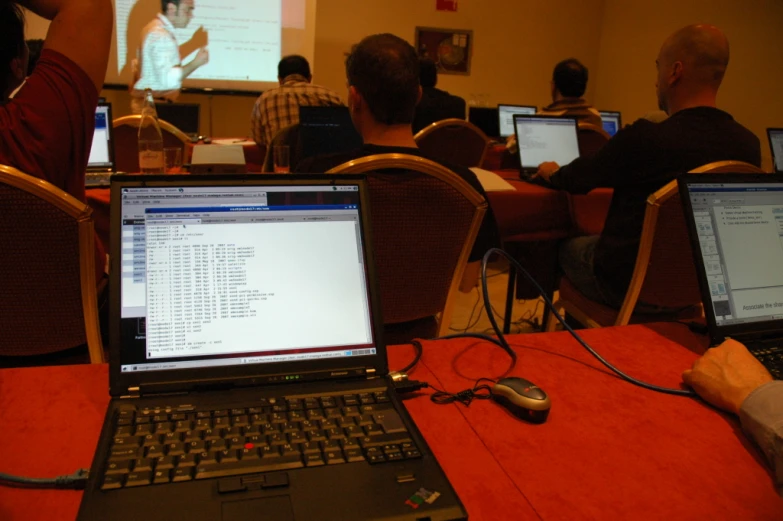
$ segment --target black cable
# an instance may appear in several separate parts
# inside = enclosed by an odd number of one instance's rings
[[[55,478],[32,478],[0,473],[0,485],[34,488],[78,489],[84,489],[89,475],[89,471],[85,469],[80,469],[71,475],[59,476]]]
[[[395,372],[406,374],[416,366],[420,360],[423,354],[423,347],[418,339],[414,339],[410,342],[416,352],[413,360],[407,365],[403,368]]]
[[[503,250],[496,248],[491,248],[484,256],[482,262],[482,283],[485,282],[486,267],[489,259],[493,254],[498,254],[504,257],[522,274],[534,285],[555,317],[563,326],[577,341],[581,345],[606,367],[628,382],[646,389],[667,394],[686,396],[696,396],[694,392],[689,390],[669,388],[647,383],[634,378],[619,370],[602,357],[579,336],[556,310],[551,300],[537,282],[518,261]],[[506,348],[511,349],[499,329],[490,307],[487,312],[498,337],[498,341]],[[488,300],[488,292],[485,284],[484,289],[484,299]]]
[[[435,392],[430,396],[431,402],[441,405],[457,402],[461,403],[467,407],[471,404],[474,399],[486,400],[492,398],[492,387],[487,384],[481,384],[482,380],[495,383],[495,380],[487,378],[479,378],[475,383],[473,388],[461,391],[457,393],[450,393],[430,386]]]

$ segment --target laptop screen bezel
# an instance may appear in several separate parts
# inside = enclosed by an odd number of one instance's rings
[[[206,384],[218,385],[242,379],[244,385],[253,385],[252,377],[263,379],[271,375],[297,374],[302,376],[299,382],[307,381],[310,373],[318,372],[319,376],[312,375],[312,379],[322,379],[325,372],[359,368],[373,368],[376,375],[386,375],[388,371],[387,351],[383,338],[383,327],[372,247],[372,230],[370,224],[368,189],[363,175],[267,174],[262,176],[249,174],[223,174],[198,176],[182,175],[153,176],[127,175],[114,175],[111,180],[110,295],[110,394],[115,397],[127,394],[129,388],[137,387],[164,388],[171,392],[185,392]],[[123,188],[179,186],[214,186],[323,185],[328,186],[359,185],[361,238],[364,248],[372,331],[377,354],[368,356],[281,363],[266,363],[164,371],[122,372],[120,356],[121,335],[119,318],[121,311],[121,253],[122,243],[121,230],[122,214],[121,193]]]
[[[771,156],[772,162],[772,169],[777,173],[783,172],[783,170],[778,169],[775,155],[775,151],[773,146],[773,142],[772,133],[779,133],[783,136],[783,128],[767,128],[767,133]],[[783,161],[783,157],[781,157],[779,161]]]
[[[736,173],[725,173],[721,174],[684,174],[677,178],[680,198],[682,203],[701,294],[704,311],[712,344],[720,343],[728,337],[738,337],[757,335],[776,330],[783,331],[783,319],[728,325],[719,325],[715,315],[701,247],[698,236],[693,208],[688,187],[691,184],[700,184],[721,183],[728,184],[779,183],[783,184],[783,174],[758,174]]]
[[[535,171],[538,166],[524,167],[518,133],[517,119],[530,119],[534,118],[538,119],[565,120],[572,122],[575,135],[577,142],[577,150],[578,148],[578,121],[576,117],[564,116],[556,116],[536,114],[537,115],[514,115],[514,135],[517,142],[517,155],[519,167],[522,171]],[[579,150],[575,159],[580,157]]]
[[[109,138],[108,148],[109,160],[110,166],[93,166],[89,164],[89,153],[88,156],[88,162],[86,170],[88,172],[112,172],[116,171],[114,134],[113,127],[113,122],[112,103],[101,102],[96,105],[96,115],[98,111],[98,108],[105,107],[107,108],[107,130]]]
[[[538,109],[538,106],[526,105],[508,104],[502,103],[497,105],[498,127],[498,131],[499,137],[504,139],[516,134],[514,133],[504,136],[501,131],[501,126],[502,128],[500,117],[501,111],[501,107],[506,107],[528,109],[533,109],[533,114],[534,116]],[[512,119],[512,127],[513,125],[513,117]],[[526,113],[522,115],[527,115]]]
[[[195,108],[197,130],[194,132],[189,132],[185,129],[180,127],[174,122],[164,117],[159,118],[171,124],[189,136],[198,136],[201,132],[201,104],[197,103],[183,103],[177,102],[175,103],[161,103],[157,105],[158,111],[163,107],[169,108],[176,107],[176,109]]]

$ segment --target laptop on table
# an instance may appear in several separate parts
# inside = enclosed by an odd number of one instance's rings
[[[373,263],[365,181],[357,176],[223,176],[113,176],[112,181],[110,403],[78,516],[78,520],[237,520],[466,519],[466,513],[437,462],[390,386]]]
[[[483,131],[487,137],[494,139],[500,137],[499,120],[499,112],[497,108],[493,107],[485,107],[469,106],[468,111],[468,121]]]
[[[783,128],[768,128],[767,132],[770,145],[771,153],[775,172],[783,172]]]
[[[602,126],[605,131],[612,137],[622,128],[621,112],[617,111],[598,111],[602,119]]]
[[[519,150],[520,165],[522,177],[529,177],[537,172],[539,165],[544,162],[554,161],[561,166],[568,164],[579,156],[579,149],[577,135],[577,118],[536,115],[515,115],[513,119],[515,132]]]
[[[156,110],[159,118],[173,125],[190,137],[191,139],[198,138],[200,131],[200,104],[192,103],[175,103],[165,102],[156,104]]]
[[[96,108],[95,119],[95,128],[86,171],[85,182],[86,187],[109,186],[111,177],[116,171],[114,156],[114,146],[112,109],[110,103],[99,103]]]
[[[691,240],[710,338],[710,345],[717,345],[729,337],[742,342],[770,371],[777,380],[783,378],[783,175],[767,174],[684,175],[678,182]]]
[[[534,115],[537,111],[537,107],[533,106],[514,105],[506,104],[499,104],[498,107],[499,133],[500,137],[504,139],[510,136],[514,135],[514,127],[513,116],[517,114],[528,115]]]
[[[344,106],[300,106],[299,111],[299,138],[301,145],[301,156],[299,160],[315,156],[335,153],[350,152],[361,148],[363,141],[353,124],[348,108]]]

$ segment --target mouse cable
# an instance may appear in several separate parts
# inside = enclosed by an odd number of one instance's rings
[[[564,319],[558,312],[544,290],[538,283],[518,261],[502,249],[492,248],[485,253],[482,262],[482,281],[486,280],[485,276],[488,260],[493,254],[497,254],[507,259],[528,281],[532,283],[544,300],[551,312],[563,326],[576,340],[582,346],[600,362],[617,375],[630,383],[652,391],[668,394],[693,397],[695,393],[691,390],[663,387],[641,381],[626,374],[607,361],[588,344],[581,337]],[[498,335],[498,340],[508,347],[508,345],[498,327],[490,307],[487,312],[493,327]],[[485,285],[484,291],[485,299],[488,299],[488,291]]]
[[[4,473],[0,473],[0,486],[18,487],[27,488],[47,488],[80,490],[85,488],[89,474],[88,469],[80,469],[70,475],[59,476],[55,478],[32,478],[12,475]]]

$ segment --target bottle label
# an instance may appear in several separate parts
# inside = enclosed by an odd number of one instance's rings
[[[164,165],[163,152],[160,151],[148,150],[139,152],[139,165],[141,170],[159,170],[162,174]]]

